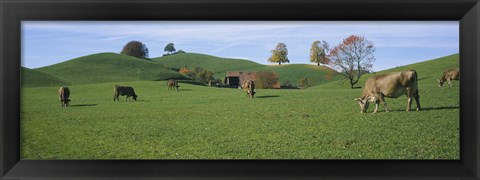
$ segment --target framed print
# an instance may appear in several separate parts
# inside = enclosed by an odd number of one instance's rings
[[[1,127],[0,175],[2,179],[96,178],[153,179],[363,179],[379,178],[400,179],[479,179],[479,124],[478,111],[479,28],[480,6],[476,0],[454,1],[316,1],[132,1],[128,0],[58,1],[7,1],[1,1],[0,97]]]

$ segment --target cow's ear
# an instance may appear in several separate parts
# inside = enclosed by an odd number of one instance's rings
[[[437,82],[441,82],[438,78],[437,81]]]

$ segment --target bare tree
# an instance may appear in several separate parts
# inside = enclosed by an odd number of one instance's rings
[[[362,75],[368,73],[371,69],[375,60],[373,53],[375,49],[371,41],[368,41],[365,37],[361,36],[351,35],[343,40],[343,42],[332,49],[329,54],[330,63],[345,79],[349,81],[351,88],[353,89],[355,84],[357,83]]]

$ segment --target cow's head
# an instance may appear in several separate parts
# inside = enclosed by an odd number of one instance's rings
[[[369,106],[369,103],[372,102],[376,102],[377,100],[376,98],[368,95],[366,97],[362,98],[357,98],[353,100],[357,101],[361,109],[361,113],[363,113],[367,111]]]
[[[442,87],[445,81],[443,80],[437,79],[438,85],[440,87]]]
[[[136,101],[138,96],[137,95],[133,95],[133,99]]]

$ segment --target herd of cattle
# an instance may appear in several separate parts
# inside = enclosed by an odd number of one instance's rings
[[[375,108],[373,112],[377,113],[379,104],[382,103],[386,112],[389,110],[384,98],[397,98],[405,94],[407,97],[407,107],[406,111],[411,111],[412,98],[416,103],[417,111],[421,110],[420,101],[420,97],[418,91],[418,76],[416,70],[410,70],[406,71],[394,72],[391,73],[372,76],[366,80],[365,85],[360,98],[353,99],[359,104],[362,113],[367,112],[370,103],[375,103]],[[126,100],[127,102],[131,96],[136,101],[138,96],[135,93],[133,87],[116,85],[114,87],[114,101],[119,101],[119,96],[126,96]],[[448,84],[448,88],[452,86],[451,80],[459,80],[460,72],[458,68],[451,69],[448,69],[444,71],[440,79],[436,79],[440,88],[446,81]],[[71,100],[69,99],[70,91],[68,87],[61,87],[58,91],[62,107],[67,107]],[[243,88],[249,98],[253,98],[256,92],[254,82],[252,79],[247,81],[243,82]],[[170,79],[167,83],[168,90],[174,90],[178,91],[179,86],[177,81]]]

